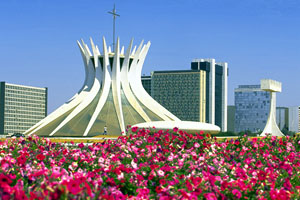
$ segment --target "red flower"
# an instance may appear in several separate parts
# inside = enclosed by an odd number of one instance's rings
[[[159,186],[157,186],[155,190],[157,194],[158,193],[161,193],[162,192],[162,188]]]
[[[68,190],[74,195],[79,194],[77,193],[81,192],[81,189],[79,185],[78,181],[74,180],[70,180],[70,181],[67,186]]]
[[[161,185],[165,185],[166,183],[165,179],[161,179],[159,180],[160,184]]]
[[[136,127],[133,127],[131,128],[132,132],[137,132],[138,128],[139,127],[134,126]]]
[[[174,132],[177,132],[178,130],[177,126],[176,128],[175,126],[173,129]]]
[[[28,198],[23,190],[18,190],[20,189],[16,190],[15,195],[15,199],[18,200],[28,200]]]
[[[3,185],[8,184],[6,185],[10,185],[12,182],[12,180],[10,178],[3,174],[0,174],[0,187]]]
[[[82,143],[78,144],[79,149],[80,148],[83,148],[85,146],[83,145],[85,144]]]
[[[261,170],[260,170],[258,174],[257,173],[258,178],[260,181],[264,181],[266,179],[267,173]]]
[[[189,191],[193,191],[193,187],[189,180],[186,180],[186,187],[187,187]]]
[[[18,157],[17,160],[18,164],[22,165],[26,163],[26,157],[22,155]]]
[[[42,154],[38,154],[36,157],[39,161],[43,161],[45,158],[46,157]]]

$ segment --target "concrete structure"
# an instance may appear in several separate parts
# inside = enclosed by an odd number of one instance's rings
[[[236,110],[235,106],[231,105],[230,105],[228,106],[227,107],[227,131],[230,132],[235,132],[235,110]]]
[[[294,107],[289,107],[288,110],[288,130],[294,132],[298,133],[299,131],[300,133],[300,107],[298,106],[292,106]]]
[[[271,98],[270,109],[268,118],[267,123],[261,135],[262,136],[267,136],[265,135],[270,134],[273,136],[284,136],[284,135],[279,128],[276,123],[276,93],[274,92],[281,92],[282,87],[280,82],[274,80],[268,79],[262,79],[261,82],[261,89],[270,93]]]
[[[288,125],[289,127],[288,120],[288,108],[286,107],[276,107],[276,122],[280,130],[286,129],[287,131],[288,129]]]
[[[107,47],[105,39],[103,37],[103,52],[101,53],[91,39],[92,52],[84,42],[78,43],[84,62],[86,74],[85,82],[79,92],[66,103],[52,113],[46,118],[28,130],[26,134],[37,134],[43,136],[68,136],[91,137],[100,135],[104,132],[104,127],[107,127],[108,135],[115,135],[126,134],[126,129],[127,125],[133,125],[143,123],[150,124],[154,121],[163,121],[170,125],[174,125],[170,121],[175,121],[180,123],[184,123],[157,102],[144,90],[141,80],[141,75],[142,67],[150,45],[150,42],[144,45],[142,41],[138,48],[132,49],[133,39],[130,43],[125,54],[123,48],[120,52],[119,38],[117,41],[115,51],[111,52]],[[201,126],[197,123],[188,124],[191,125],[205,131],[205,126]],[[216,126],[212,126],[215,131],[221,130]],[[209,131],[213,130],[210,126]]]
[[[262,131],[267,121],[269,111],[270,103],[270,96],[269,92],[261,90],[260,85],[240,85],[234,90],[235,94],[235,106],[236,110],[235,115],[235,132],[240,133],[238,132],[250,131],[255,133]]]
[[[47,88],[43,88],[28,86],[7,83],[5,82],[0,82],[0,134],[4,134],[6,135],[12,133],[22,133],[35,124],[44,118],[47,114]]]

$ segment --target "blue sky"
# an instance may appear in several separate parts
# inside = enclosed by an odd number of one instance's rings
[[[283,92],[277,95],[277,106],[292,106],[300,104],[300,1],[294,0],[166,0],[162,1],[156,0],[149,1],[135,0],[53,0],[49,1],[41,0],[11,0],[9,1],[0,1],[0,81],[42,87],[49,87],[48,108],[50,112],[62,104],[75,94],[82,85],[84,78],[84,68],[76,41],[82,38],[87,42],[91,36],[97,44],[102,45],[101,37],[105,36],[109,43],[112,43],[112,18],[107,12],[112,10],[114,2],[118,13],[122,16],[116,22],[116,33],[120,37],[121,45],[127,46],[133,36],[136,45],[143,39],[152,43],[142,72],[147,75],[153,70],[172,70],[189,69],[191,60],[195,58],[214,58],[219,62],[228,62],[229,68],[229,90],[228,96],[229,104],[234,104],[234,88],[243,84],[259,84],[261,78],[270,78],[283,82]]]

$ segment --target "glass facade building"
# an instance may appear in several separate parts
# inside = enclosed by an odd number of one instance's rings
[[[240,85],[235,90],[235,109],[236,107],[235,116],[235,132],[240,132],[248,130],[252,132],[258,132],[263,131],[267,121],[270,108],[270,101],[271,97],[269,92],[261,90],[260,85]]]
[[[17,133],[22,133],[24,132],[42,119],[47,115],[47,88],[42,88],[11,84],[4,82],[0,82],[0,134]]]

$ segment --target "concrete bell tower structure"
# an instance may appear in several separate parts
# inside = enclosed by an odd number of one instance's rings
[[[261,88],[262,90],[270,92],[271,99],[270,106],[270,110],[267,122],[265,127],[261,135],[259,136],[267,136],[265,135],[270,134],[273,136],[284,136],[284,135],[280,130],[276,123],[276,93],[274,92],[281,92],[282,89],[281,82],[269,79],[262,79],[261,82]]]

